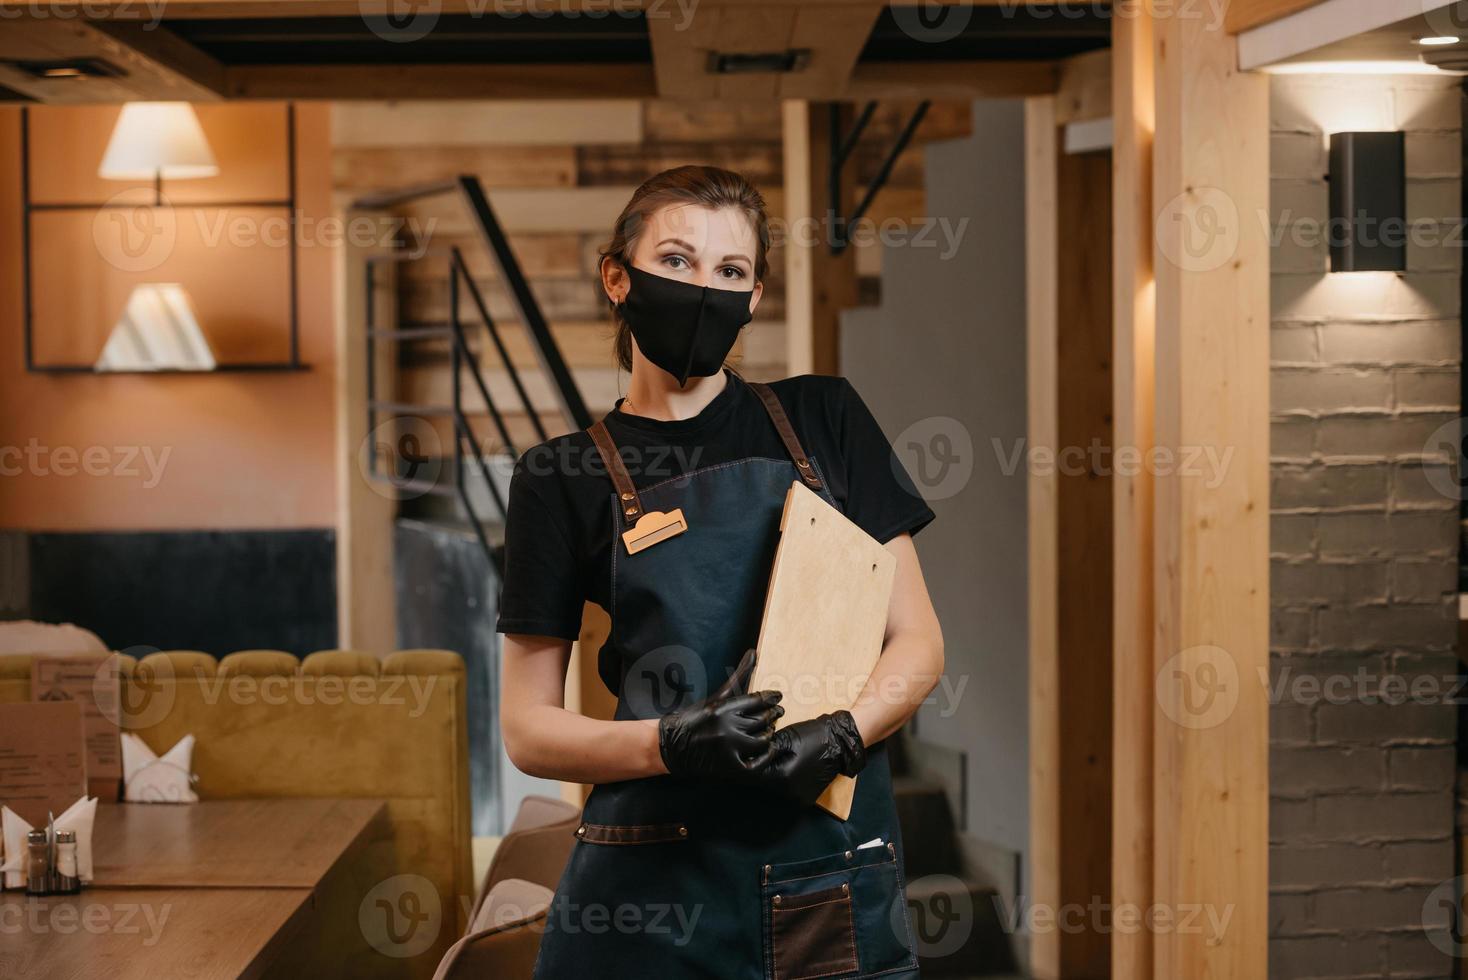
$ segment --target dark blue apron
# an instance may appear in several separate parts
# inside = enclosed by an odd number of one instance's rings
[[[554,896],[534,973],[538,980],[600,980],[697,977],[780,980],[814,977],[917,977],[904,891],[902,851],[885,742],[870,746],[849,819],[842,822],[816,806],[798,807],[764,790],[666,775],[595,785],[587,800],[572,855]],[[772,390],[754,384],[792,458],[748,458],[705,468],[649,487],[635,489],[602,422],[592,432],[614,485],[609,638],[599,653],[599,674],[617,698],[616,719],[652,718],[702,700],[726,679],[742,655],[756,643],[784,502],[793,481],[802,480],[834,505],[815,459],[806,457]],[[621,535],[642,512],[683,510],[687,531],[629,555]]]

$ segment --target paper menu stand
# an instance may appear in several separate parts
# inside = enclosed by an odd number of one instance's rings
[[[75,700],[82,706],[86,753],[86,769],[89,794],[104,802],[117,802],[122,775],[122,761],[118,722],[120,706],[120,659],[117,654],[56,656],[38,655],[32,658],[31,679],[31,697],[33,701]]]
[[[45,826],[49,813],[60,813],[86,794],[86,755],[81,704],[75,700],[11,702],[0,706],[0,802],[33,826]]]
[[[759,658],[746,690],[779,690],[785,712],[777,728],[853,706],[881,654],[897,560],[887,549],[798,480],[788,492],[781,520],[781,535],[772,570],[757,648]],[[852,777],[838,776],[817,801],[819,805],[843,821],[849,817],[856,781]]]

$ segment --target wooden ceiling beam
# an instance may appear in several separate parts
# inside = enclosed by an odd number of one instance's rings
[[[164,28],[135,24],[109,23],[27,15],[6,18],[0,31],[0,85],[42,103],[69,104],[130,101],[134,100],[207,102],[221,99],[224,85],[224,66]],[[6,61],[66,61],[76,59],[100,59],[124,72],[120,77],[39,78]]]
[[[229,98],[256,99],[390,100],[397,99],[584,99],[653,98],[656,94],[652,68],[645,65],[406,65],[325,66],[239,66],[226,69],[226,92]]]
[[[164,17],[182,19],[215,19],[344,16],[357,17],[370,12],[374,2],[386,10],[386,0],[52,0],[46,5],[60,19],[79,19],[83,16],[125,20],[141,20],[157,25]],[[652,6],[655,0],[502,0],[496,10],[505,14],[575,11],[616,13],[638,11]],[[874,0],[759,0],[765,6],[816,8],[867,7]],[[950,6],[991,6],[1012,5],[1016,0],[896,0],[891,6],[945,5]],[[487,8],[485,0],[441,0],[436,9],[442,14],[484,13]],[[35,0],[0,0],[0,16],[32,10]],[[1243,3],[1283,2],[1287,0],[1237,0]]]
[[[1282,18],[1318,4],[1322,0],[1232,0],[1225,15],[1224,26],[1228,33],[1235,34]]]
[[[679,7],[663,8],[661,14],[649,9],[648,24],[659,97],[674,99],[757,99],[780,98],[834,99],[843,97],[861,51],[885,4],[878,2],[819,2],[799,4],[774,0],[762,2],[716,3],[705,0],[684,17]],[[709,68],[714,54],[762,54],[789,50],[808,51],[808,63],[794,73],[717,74]]]
[[[498,66],[245,66],[226,69],[225,91],[228,98],[370,100],[413,99],[516,99],[655,98],[658,94],[652,67],[643,65],[613,66],[502,65]],[[984,62],[880,63],[856,66],[846,90],[847,99],[895,99],[1009,97],[1054,93],[1057,88],[1061,67],[1052,61]]]
[[[1109,48],[1070,57],[1060,62],[1056,106],[1057,125],[1064,126],[1074,122],[1081,122],[1109,118],[1112,113],[1111,97],[1112,87],[1111,82],[1112,58]]]
[[[857,65],[847,91],[848,97],[855,99],[893,99],[1015,97],[1050,94],[1057,90],[1060,70],[1056,61],[981,61],[908,63],[882,62]]]

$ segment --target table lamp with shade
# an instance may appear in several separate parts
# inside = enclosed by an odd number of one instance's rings
[[[100,178],[117,180],[153,180],[155,189],[155,204],[162,206],[162,180],[199,178],[217,176],[219,169],[194,110],[187,102],[135,102],[124,105],[115,125],[98,171]]]
[[[217,176],[219,169],[192,106],[183,102],[126,103],[115,125],[97,174],[107,180],[153,180],[156,206],[163,207],[162,179],[187,179]],[[178,283],[143,283],[135,286],[93,369],[100,371],[213,370],[218,366],[185,291]]]

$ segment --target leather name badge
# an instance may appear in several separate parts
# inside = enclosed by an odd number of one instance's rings
[[[633,554],[687,531],[687,525],[681,508],[676,508],[668,512],[651,511],[644,514],[633,527],[624,532],[622,536],[629,555]]]

